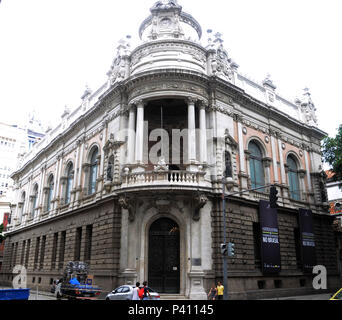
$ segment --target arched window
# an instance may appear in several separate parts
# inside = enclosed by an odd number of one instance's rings
[[[37,206],[38,196],[38,186],[36,183],[33,190],[32,201],[32,206],[31,213],[31,217],[34,217],[35,215],[35,210]]]
[[[51,202],[53,197],[54,183],[53,175],[51,175],[48,180],[48,190],[46,206],[46,211],[50,211],[51,209]]]
[[[262,160],[263,156],[260,147],[253,141],[249,143],[248,149],[250,153],[250,158],[249,162],[250,168],[250,176],[252,188],[256,188],[261,187],[265,185],[265,181],[264,170]]]
[[[299,186],[298,169],[297,163],[293,156],[289,155],[287,159],[288,171],[289,186],[290,192],[290,197],[295,200],[300,200],[300,190]]]
[[[69,204],[70,202],[71,196],[71,192],[73,180],[73,165],[74,164],[70,163],[67,168],[67,177],[65,193],[65,204]]]
[[[95,193],[96,189],[97,169],[97,165],[98,149],[96,146],[91,153],[90,164],[89,185],[88,190],[88,194],[90,195],[94,193]]]

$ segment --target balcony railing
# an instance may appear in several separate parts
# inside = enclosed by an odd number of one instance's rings
[[[140,186],[162,185],[175,186],[196,186],[207,187],[211,184],[204,180],[205,172],[176,171],[175,171],[150,171],[146,172],[133,173],[122,176],[122,188]]]

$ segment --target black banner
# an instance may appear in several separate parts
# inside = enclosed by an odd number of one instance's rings
[[[261,253],[262,269],[263,273],[275,273],[280,272],[281,268],[281,260],[280,251],[279,234],[277,214],[277,209],[271,208],[268,201],[261,200],[259,206],[259,215],[261,231]]]
[[[307,209],[299,209],[299,224],[300,232],[301,248],[301,252],[303,268],[303,273],[312,273],[312,269],[316,264],[315,245],[314,232],[313,226],[312,211]]]

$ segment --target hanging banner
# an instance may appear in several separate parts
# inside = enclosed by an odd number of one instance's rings
[[[281,268],[281,258],[280,251],[279,234],[277,213],[277,209],[271,208],[268,201],[261,200],[259,206],[259,216],[261,231],[261,253],[262,269],[263,273],[275,273],[280,272]]]
[[[312,273],[313,268],[316,264],[315,246],[314,231],[313,226],[312,211],[307,209],[299,209],[299,223],[301,242],[301,250],[303,269],[303,273]]]

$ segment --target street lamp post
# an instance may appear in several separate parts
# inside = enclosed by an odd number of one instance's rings
[[[226,211],[225,182],[225,177],[223,177],[222,180],[222,199],[223,219],[223,242],[226,246],[227,245],[226,232]],[[228,290],[227,271],[227,252],[223,253],[223,281],[224,291],[224,295],[223,299],[228,301]]]

